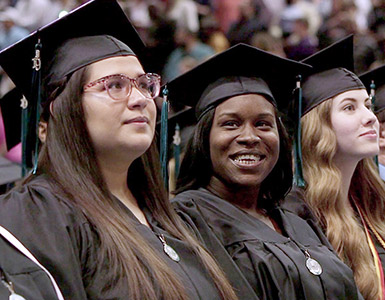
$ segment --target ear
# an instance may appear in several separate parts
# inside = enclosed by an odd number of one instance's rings
[[[43,121],[41,121],[39,122],[38,131],[38,136],[41,142],[41,143],[45,143],[47,134],[47,122]]]
[[[53,102],[55,101],[51,101],[49,105],[50,113],[53,117]]]

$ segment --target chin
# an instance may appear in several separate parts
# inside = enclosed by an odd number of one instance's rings
[[[363,152],[365,153],[361,153],[362,155],[362,159],[366,158],[370,158],[375,156],[378,155],[379,155],[380,151],[379,152],[379,148],[375,148],[377,149],[373,149]]]
[[[252,177],[254,178],[249,178],[245,177],[247,178],[239,178],[235,180],[233,180],[230,184],[234,186],[236,186],[240,188],[255,188],[256,186],[260,186],[264,179]]]

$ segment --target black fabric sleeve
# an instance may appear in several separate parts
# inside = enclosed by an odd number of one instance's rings
[[[23,243],[44,267],[52,274],[59,286],[66,300],[75,300],[87,299],[82,273],[84,269],[84,265],[88,255],[91,233],[87,226],[87,222],[80,212],[75,210],[69,205],[54,195],[50,190],[43,186],[35,185],[27,185],[0,198],[0,224],[4,227]],[[19,270],[24,266],[17,266]]]

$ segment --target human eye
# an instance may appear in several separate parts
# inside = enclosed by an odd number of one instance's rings
[[[115,77],[111,77],[106,80],[106,84],[107,88],[111,91],[119,91],[125,89],[127,83],[126,82],[122,77],[118,76],[113,76]]]
[[[346,104],[348,105],[343,106],[343,110],[346,111],[354,111],[355,108],[354,105],[350,104]]]
[[[271,122],[265,120],[261,120],[256,122],[256,127],[260,127],[262,128],[267,127],[265,128],[269,127],[273,127],[272,126]]]
[[[223,121],[221,125],[222,125],[222,127],[232,128],[236,128],[239,125],[237,121],[235,120],[227,120]]]
[[[159,77],[154,75],[148,74],[143,74],[137,78],[136,83],[139,90],[147,97],[154,98],[158,96],[159,95],[160,87],[160,82]]]

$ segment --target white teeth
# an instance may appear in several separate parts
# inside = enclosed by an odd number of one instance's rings
[[[234,162],[235,161],[239,163],[247,164],[251,164],[261,160],[261,157],[259,155],[249,154],[242,154],[244,155],[239,155],[234,158]]]

